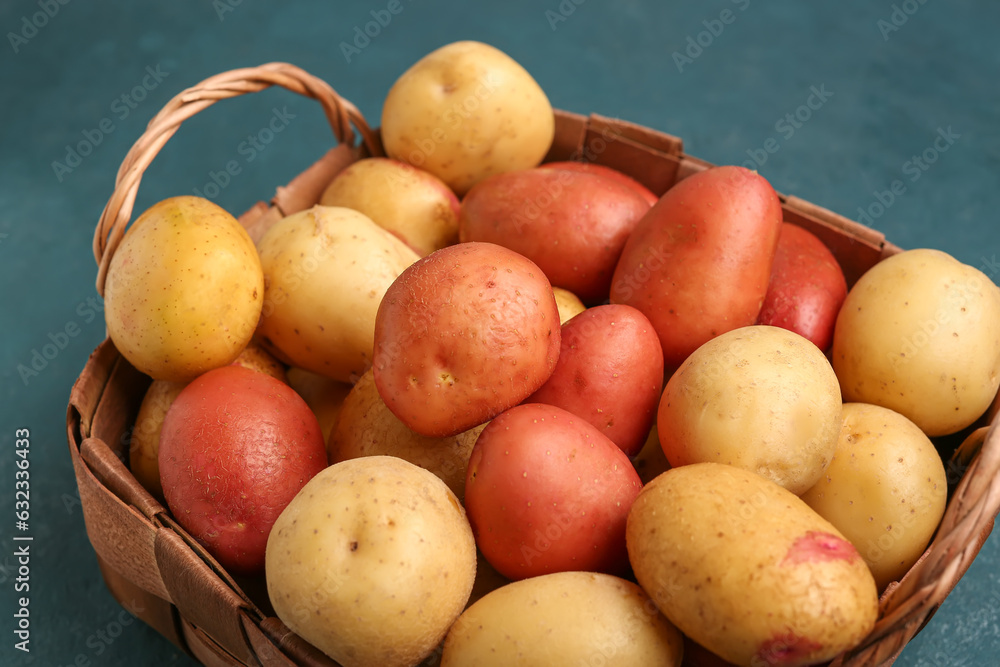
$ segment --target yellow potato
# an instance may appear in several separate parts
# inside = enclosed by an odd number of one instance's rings
[[[292,367],[287,370],[288,383],[305,401],[316,416],[319,423],[329,452],[329,438],[336,424],[345,399],[352,388],[350,384],[334,380],[329,378],[300,368]]]
[[[445,183],[431,173],[400,161],[384,158],[368,158],[357,161],[339,173],[322,194],[320,204],[328,206],[342,206],[356,210],[370,217],[375,223],[399,237],[421,256],[458,242],[460,204],[456,196]]]
[[[476,568],[476,550],[471,528],[457,499],[438,478],[427,471],[397,458],[380,456],[355,459],[330,466],[311,479],[278,517],[267,542],[266,577],[269,598],[279,618],[293,631],[345,667],[402,667],[417,664],[434,651],[464,607],[472,590]]]
[[[525,579],[496,589],[468,608],[456,622],[446,637],[441,663],[442,667],[550,667],[554,665],[613,665],[623,667],[680,667],[683,655],[683,639],[679,631],[660,613],[650,598],[634,583],[610,575],[586,572],[562,572]]]
[[[549,100],[537,83],[524,68],[506,54],[492,46],[472,41],[460,41],[441,47],[418,61],[395,82],[384,101],[382,116],[382,140],[388,156],[429,171],[445,182],[461,197],[476,183],[493,174],[537,166],[548,152],[554,136],[554,114]]]
[[[858,643],[873,629],[879,604],[873,576],[855,548],[830,524],[792,493],[752,472],[720,463],[698,463],[668,470],[645,487],[629,511],[626,535],[629,557],[638,582],[662,611],[685,635],[736,665],[778,664],[790,666],[822,663]]]
[[[825,356],[814,344],[798,334],[773,326],[750,326],[727,332],[705,343],[689,356],[667,383],[658,410],[657,427],[664,452],[672,467],[707,461],[730,464],[759,474],[799,495],[817,482],[834,454],[840,425],[841,395],[836,376]]]
[[[565,322],[586,309],[585,305],[582,302],[575,294],[568,290],[558,287],[553,287],[553,292],[555,297],[561,324],[565,324]]]
[[[379,394],[374,381],[373,373],[370,369],[357,382],[344,401],[337,424],[328,441],[328,450],[331,463],[365,456],[382,455],[396,456],[428,470],[443,480],[457,497],[464,502],[466,473],[471,452],[480,433],[487,424],[483,424],[453,436],[439,438],[423,436],[412,431],[389,410]]]
[[[109,265],[104,295],[107,330],[116,347],[137,369],[159,380],[188,381],[204,372],[231,363],[249,343],[262,309],[264,286],[260,262],[250,237],[231,214],[208,200],[190,195],[162,200],[143,213],[129,228]]]
[[[841,531],[856,547],[869,566],[880,590],[903,576],[922,554],[941,520],[947,503],[947,481],[943,463],[933,444],[921,430],[907,418],[886,408],[863,403],[848,403],[843,406],[843,418],[837,450],[822,479],[801,497],[807,504]]]
[[[359,212],[340,207],[315,207],[283,218],[267,231],[257,245],[266,287],[257,335],[267,348],[286,363],[344,382],[353,382],[371,365],[376,311],[387,288],[403,270],[419,258],[403,242]]]
[[[130,468],[134,477],[141,485],[162,503],[165,503],[160,477],[158,459],[160,434],[164,418],[168,409],[182,389],[187,386],[187,382],[173,382],[154,379],[147,390],[139,409],[130,439]]]
[[[290,384],[285,366],[256,341],[252,340],[232,363],[271,376],[286,384]]]
[[[1000,289],[981,272],[938,250],[916,249],[890,256],[866,272],[849,292],[836,322],[831,360],[842,385],[845,401],[870,403],[887,407],[907,417],[930,436],[952,434],[973,423],[989,406],[1000,385]]]

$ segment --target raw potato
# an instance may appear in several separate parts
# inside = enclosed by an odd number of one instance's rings
[[[559,356],[561,329],[552,287],[538,266],[520,254],[495,244],[471,242],[446,247],[412,264],[388,289],[376,316],[374,377],[378,390],[389,409],[409,428],[430,438],[455,435],[486,422],[534,393],[551,375]]]
[[[249,235],[231,214],[204,198],[181,196],[160,201],[141,215],[129,228],[110,263],[105,288],[105,317],[109,335],[120,352],[140,371],[158,380],[189,381],[208,370],[230,364],[249,343],[261,312],[265,287],[260,262]]]
[[[825,662],[861,641],[873,628],[878,612],[877,588],[870,572],[855,548],[831,525],[790,492],[751,472],[718,463],[698,463],[666,471],[645,487],[631,508],[627,529],[628,552],[638,582],[662,611],[684,634],[736,665],[780,664],[787,667]]]
[[[631,582],[610,575],[584,572],[566,572],[540,576],[506,585],[490,593],[467,609],[447,634],[441,667],[550,667],[554,665],[612,665],[620,667],[680,667],[683,655],[683,638],[679,632],[659,611],[643,590]]]
[[[527,402],[498,415],[479,435],[468,465],[465,505],[479,549],[498,572],[511,579],[521,579],[561,571],[584,571],[625,574],[629,567],[624,534],[628,511],[643,485],[626,455],[594,426],[559,407]]]
[[[843,419],[837,450],[823,478],[802,496],[803,500],[840,530],[856,547],[871,569],[880,590],[903,576],[922,554],[942,518],[947,503],[947,479],[942,461],[933,444],[921,430],[908,419],[886,408],[862,403],[848,403],[843,406]]]
[[[834,255],[819,238],[802,227],[789,223],[782,223],[768,287],[757,323],[783,327],[804,336],[825,352],[831,344],[836,319],[847,292],[846,278]]]
[[[560,323],[563,324],[576,315],[584,311],[586,307],[578,297],[568,290],[558,287],[553,287],[553,291],[559,313]]]
[[[382,116],[382,139],[388,156],[427,170],[444,181],[460,196],[464,195],[474,184],[492,174],[533,167],[540,163],[548,151],[554,136],[554,114],[548,98],[528,72],[508,55],[489,45],[472,41],[460,41],[441,47],[418,61],[395,82],[384,101]]]
[[[158,460],[160,433],[165,415],[174,400],[187,383],[154,380],[148,388],[141,404],[130,438],[130,469],[142,486],[161,502],[165,502],[160,477]],[[283,365],[252,340],[232,364],[267,374],[287,384],[288,378]]]
[[[719,166],[690,175],[672,186],[638,223],[625,245],[614,272],[610,293],[611,302],[635,306],[649,318],[660,337],[666,368],[676,368],[698,347],[719,334],[756,322],[765,297],[782,221],[781,201],[767,180],[757,173],[737,166]]]
[[[374,456],[334,464],[312,479],[278,517],[267,545],[266,575],[269,597],[279,618],[292,630],[345,667],[401,667],[418,664],[436,648],[464,607],[472,590],[476,569],[475,543],[464,510],[446,486],[430,472],[395,457]]]
[[[443,480],[460,501],[464,501],[466,472],[470,455],[480,432],[485,428],[485,423],[451,437],[436,438],[421,436],[408,428],[386,407],[378,392],[370,369],[357,382],[344,401],[338,422],[327,444],[331,463],[364,456],[383,455],[396,456],[428,470]]]
[[[842,403],[838,380],[823,353],[804,337],[778,327],[755,325],[728,332],[704,344],[693,353],[669,380],[660,401],[657,422],[660,441],[669,463],[675,467],[697,462],[711,461],[733,465],[756,473],[800,495],[819,480],[836,450]]]
[[[513,171],[494,175],[477,183],[462,199],[459,226],[460,242],[472,241],[494,243],[518,252],[536,263],[545,273],[552,285],[568,289],[589,306],[607,302],[613,272],[630,234],[650,208],[648,202],[633,189],[619,181],[598,174],[542,167]]]
[[[356,210],[370,217],[375,223],[399,237],[422,256],[458,241],[459,200],[445,183],[430,173],[399,161],[385,158],[367,158],[358,161],[341,171],[324,191],[319,204],[329,206],[342,206]]]
[[[171,404],[187,383],[154,380],[147,390],[139,409],[130,439],[130,468],[137,481],[158,500],[165,503],[160,477],[158,460],[160,433],[165,415]]]
[[[879,404],[906,416],[931,437],[957,432],[974,422],[988,408],[1000,385],[1000,289],[983,273],[938,250],[915,249],[886,258],[867,271],[849,292],[835,325],[832,360],[843,389],[845,401]]]
[[[525,401],[557,406],[581,417],[594,426],[620,448],[630,458],[636,456],[643,447],[653,423],[663,388],[663,359],[658,337],[648,319],[634,307],[616,304],[603,304],[588,309],[563,325],[559,357],[555,370],[543,386]]]
[[[403,270],[417,259],[417,255],[400,240],[360,213],[346,208],[317,206],[289,216],[272,226],[257,244],[266,287],[263,310],[257,333],[259,340],[285,362],[343,382],[353,382],[371,365],[376,311],[388,287]]]

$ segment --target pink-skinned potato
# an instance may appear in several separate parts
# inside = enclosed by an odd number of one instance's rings
[[[508,410],[491,421],[481,433],[472,452],[467,471],[465,505],[479,549],[496,571],[513,580],[563,571],[585,571],[621,574],[628,570],[625,534],[627,514],[643,485],[625,453],[588,422],[560,408],[529,402]]]
[[[650,319],[660,339],[666,366],[674,369],[701,344],[723,333],[755,323],[765,298],[782,219],[781,201],[767,180],[755,172],[736,166],[720,166],[691,175],[670,188],[639,222],[627,243],[616,266],[610,292],[610,302],[635,306]]]
[[[781,327],[802,335],[825,351],[830,347],[838,313],[847,295],[847,284],[842,270],[832,252],[813,234],[804,228],[788,223],[782,223],[768,288],[757,323]]]
[[[391,412],[410,429],[427,437],[444,437],[458,434],[485,422],[528,397],[548,379],[556,365],[560,343],[560,321],[552,287],[537,265],[514,251],[490,243],[463,243],[436,251],[407,268],[388,289],[378,309],[375,323],[373,375],[378,392]]]
[[[472,188],[462,201],[459,225],[459,240],[495,243],[509,248],[529,258],[540,267],[553,285],[571,291],[589,306],[606,300],[615,266],[630,233],[649,208],[649,203],[628,186],[602,175],[543,167],[509,172],[489,177]]]
[[[833,526],[792,493],[753,472],[720,463],[697,463],[670,469],[645,486],[631,508],[627,522],[627,548],[636,579],[662,613],[687,636],[735,665],[779,665],[786,667],[823,664],[856,645],[873,629],[878,613],[878,597],[874,578],[856,548]]]
[[[263,572],[267,540],[275,520],[300,489],[327,465],[326,447],[315,415],[291,387],[271,376],[232,364],[207,372],[189,383],[175,398],[165,416],[160,436],[158,458],[161,484],[168,506],[176,520],[227,569],[235,573],[251,575]]]
[[[611,304],[592,307],[563,324],[559,358],[552,376],[527,401],[560,407],[588,421],[619,447],[630,458],[642,449],[655,418],[663,384],[663,357],[658,338],[649,321],[640,311],[629,306]]]
[[[545,167],[551,169],[557,169],[595,174],[621,183],[632,189],[646,200],[650,207],[658,201],[659,197],[644,185],[630,176],[613,168],[590,162],[574,161],[545,162]]]

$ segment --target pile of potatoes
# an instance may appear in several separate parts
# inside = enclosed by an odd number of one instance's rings
[[[736,665],[805,665],[823,662],[860,643],[876,622],[879,593],[906,573],[931,541],[946,506],[949,480],[931,437],[957,433],[985,418],[1000,386],[1000,289],[979,271],[935,250],[910,250],[885,259],[849,287],[833,255],[813,234],[783,221],[779,197],[763,176],[737,166],[711,167],[657,194],[625,174],[584,162],[542,163],[554,138],[554,114],[542,89],[520,65],[492,46],[460,41],[431,53],[402,74],[385,99],[381,132],[387,156],[361,160],[337,175],[315,207],[287,216],[252,240],[229,213],[198,197],[173,197],[146,211],[130,228],[109,267],[105,299],[109,335],[132,365],[153,378],[132,434],[132,472],[227,569],[265,578],[271,603],[282,622],[342,665],[681,665],[686,644]]]

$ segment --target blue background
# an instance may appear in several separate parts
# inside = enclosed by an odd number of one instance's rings
[[[420,0],[401,0],[402,11],[348,59],[342,49],[388,1],[267,3],[242,0],[100,3],[37,0],[0,5],[0,281],[0,341],[0,664],[189,665],[189,660],[142,623],[133,622],[109,643],[100,638],[119,620],[121,609],[105,589],[86,535],[65,440],[64,417],[69,388],[105,331],[94,285],[93,230],[124,154],[162,104],[182,89],[223,70],[278,60],[292,62],[327,80],[377,125],[384,93],[409,65],[438,46],[461,39],[485,40],[510,54],[533,74],[557,108],[622,118],[679,135],[690,153],[716,163],[746,163],[773,137],[779,148],[758,168],[779,189],[855,218],[869,209],[869,223],[901,247],[938,247],[998,279],[1000,183],[1000,51],[995,42],[1000,6],[985,0],[809,3],[715,0],[700,2],[525,0],[484,4]],[[185,124],[147,172],[136,208],[202,187],[232,159],[243,167],[215,200],[236,215],[272,193],[328,150],[332,137],[318,104],[284,91],[272,90],[217,105]],[[901,665],[990,665],[1000,653],[1000,537],[993,536],[953,595],[897,662]],[[31,574],[32,653],[27,657],[13,649],[13,441],[15,428],[31,428],[32,553]],[[269,122],[276,107],[295,117],[250,163],[237,147]],[[17,369],[54,338],[65,344],[37,375],[23,379]],[[933,145],[941,130],[958,136],[924,172],[907,163]],[[101,140],[70,172],[53,169],[86,134]],[[814,86],[828,98],[798,128],[781,121],[805,104]],[[896,180],[905,188],[886,208],[876,204]],[[143,97],[130,108],[121,96]]]

